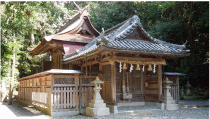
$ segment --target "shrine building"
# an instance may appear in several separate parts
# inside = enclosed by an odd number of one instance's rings
[[[46,36],[45,38],[37,47],[30,51],[32,56],[46,53],[50,54],[51,59],[43,60],[43,71],[27,77],[22,78],[18,80],[20,83],[18,88],[19,92],[19,100],[25,103],[35,105],[35,107],[53,116],[65,114],[68,115],[74,115],[85,112],[85,107],[88,107],[94,93],[93,89],[94,85],[89,82],[94,81],[97,75],[101,81],[105,81],[101,85],[102,89],[100,93],[102,98],[112,113],[117,113],[119,106],[153,105],[162,108],[164,103],[163,98],[164,93],[162,85],[163,85],[163,75],[166,75],[173,82],[171,85],[171,94],[176,103],[179,104],[179,76],[183,76],[185,74],[175,73],[163,72],[163,66],[166,65],[166,60],[184,57],[189,55],[189,50],[187,50],[185,44],[180,45],[167,42],[154,38],[147,33],[143,27],[138,16],[136,15],[106,30],[102,29],[101,33],[98,32],[91,23],[88,16],[89,14],[85,8],[81,9],[81,7],[74,16],[67,21],[65,25],[61,26],[58,33],[50,36]]]

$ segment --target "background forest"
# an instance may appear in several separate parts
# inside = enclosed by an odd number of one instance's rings
[[[167,61],[167,65],[165,67],[165,71],[170,72],[178,72],[188,74],[185,76],[180,78],[180,85],[185,86],[187,81],[189,81],[193,88],[209,89],[209,64],[202,64],[208,60],[209,60],[209,2],[144,2],[140,1],[132,2],[108,2],[104,1],[100,2],[83,2],[79,1],[75,3],[84,8],[87,4],[91,4],[87,9],[90,14],[90,20],[94,27],[101,33],[102,26],[105,30],[129,18],[135,14],[138,15],[143,26],[150,35],[161,40],[177,44],[184,44],[187,40],[187,49],[190,49],[190,56],[182,58]],[[16,80],[19,78],[34,74],[36,70],[40,72],[42,71],[42,59],[45,55],[32,57],[29,53],[28,50],[34,47],[43,40],[44,36],[48,36],[57,32],[59,27],[56,25],[63,24],[68,20],[64,19],[75,14],[72,10],[77,10],[76,6],[71,1],[59,2],[30,1],[28,2],[5,2],[1,1],[0,9],[1,15],[1,81],[4,80],[8,83]]]

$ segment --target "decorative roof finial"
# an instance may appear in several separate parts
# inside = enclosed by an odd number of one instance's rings
[[[105,37],[104,27],[103,29],[102,27],[102,36]]]
[[[79,11],[83,10],[74,2],[73,1],[74,5],[79,9]]]

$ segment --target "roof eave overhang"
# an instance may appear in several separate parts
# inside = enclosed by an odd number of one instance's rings
[[[118,49],[110,47],[104,47],[104,50],[109,51],[113,51],[127,53],[137,53],[147,55],[155,55],[153,56],[161,55],[163,57],[168,57],[163,59],[173,59],[178,58],[185,57],[190,55],[190,53],[172,53],[174,54],[170,53],[164,52],[166,53],[162,52],[163,53],[159,52],[158,53],[154,52],[144,52],[138,51],[127,49],[128,50],[124,49]]]
[[[101,47],[99,47],[88,53],[87,53],[84,55],[79,56],[71,59],[69,58],[63,59],[63,63],[65,64],[73,62],[79,60],[83,59],[84,57],[88,57],[101,52],[103,51],[103,46]]]

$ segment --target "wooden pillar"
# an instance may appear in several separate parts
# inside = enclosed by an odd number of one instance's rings
[[[146,94],[145,88],[146,76],[146,65],[144,68],[144,71],[141,70],[141,74],[141,76],[143,80],[142,81],[143,89],[143,93]],[[143,68],[143,67],[142,65],[141,69]]]
[[[111,101],[114,105],[116,102],[116,62],[114,61],[110,61],[111,65],[111,87],[110,85],[111,89]]]
[[[76,102],[75,100],[76,104],[76,108],[77,110],[79,105],[78,104],[78,98],[81,98],[79,97],[78,96],[78,92],[79,92],[78,88],[79,84],[79,74],[75,74],[75,86],[76,84],[75,88],[77,92],[76,95]]]
[[[158,99],[161,100],[162,90],[162,66],[160,63],[158,66]]]
[[[177,86],[178,98],[177,104],[179,104],[179,76],[177,76],[176,81]]]
[[[141,93],[145,92],[144,91],[144,78],[142,70],[142,66],[140,66],[141,68],[140,72],[141,70]]]
[[[89,70],[92,70],[92,66],[93,67],[91,62],[90,61]]]
[[[81,66],[81,70],[85,70],[85,67]]]
[[[51,81],[51,95],[50,99],[51,97],[50,101],[51,99],[50,105],[51,111],[52,113],[53,107],[53,95],[54,97],[53,92],[54,79],[53,75],[54,74],[50,75]],[[37,80],[36,79],[36,81],[37,81]]]

